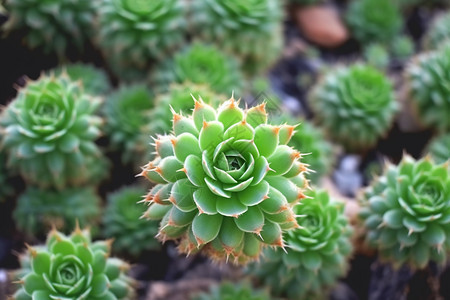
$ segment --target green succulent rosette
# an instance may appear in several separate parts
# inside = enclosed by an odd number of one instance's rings
[[[100,0],[98,10],[99,16],[98,43],[107,61],[117,76],[128,81],[144,78],[152,63],[167,57],[185,43],[184,39],[186,24],[183,10],[184,1],[170,0],[156,0],[152,1],[138,0]]]
[[[6,31],[23,31],[23,41],[31,48],[41,48],[48,53],[56,52],[58,56],[63,57],[69,49],[73,51],[73,47],[80,51],[84,50],[85,45],[93,34],[92,20],[95,19],[95,2],[90,0],[81,0],[77,1],[67,0],[48,0],[44,1],[32,0],[7,0],[5,4],[9,14],[9,19],[5,26]]]
[[[254,264],[250,269],[251,273],[261,280],[272,289],[272,293],[276,295],[285,296],[289,299],[320,299],[325,296],[324,291],[334,285],[339,277],[344,276],[348,268],[348,259],[352,251],[351,235],[353,231],[344,213],[344,204],[337,202],[330,198],[325,190],[306,191],[307,198],[303,199],[300,205],[296,206],[294,210],[297,216],[298,228],[285,233],[283,237],[286,243],[287,253],[276,249],[266,249],[263,253],[262,261],[258,264]]]
[[[424,43],[425,47],[429,50],[433,50],[438,48],[444,43],[450,41],[450,11],[440,15],[435,18],[432,22],[424,38]]]
[[[263,104],[244,111],[238,107],[238,103],[232,98],[221,105],[217,111],[205,103],[197,101],[190,117],[179,116],[173,119],[173,136],[163,136],[155,140],[156,158],[148,163],[141,174],[155,184],[144,201],[150,204],[144,216],[150,219],[160,220],[159,238],[163,241],[168,240],[179,241],[179,252],[186,253],[201,251],[213,259],[221,261],[230,259],[237,263],[245,263],[250,260],[257,259],[263,245],[284,246],[281,233],[297,226],[294,215],[293,208],[303,196],[302,190],[308,184],[303,178],[304,165],[299,162],[300,153],[287,145],[294,130],[294,126],[274,126],[267,124],[267,115]]]
[[[103,109],[106,121],[105,128],[105,132],[110,138],[112,148],[121,150],[122,154],[122,161],[126,163],[134,162],[134,165],[141,166],[146,163],[145,157],[148,156],[150,139],[151,127],[149,123],[153,121],[151,110],[153,107],[153,96],[145,85],[132,85],[130,86],[123,86],[108,96]]]
[[[450,158],[450,134],[446,134],[446,135],[439,136],[433,139],[427,148],[427,152],[429,153],[436,163],[443,163],[449,160]]]
[[[406,76],[409,87],[409,91],[411,102],[415,107],[416,113],[424,125],[434,128],[445,133],[449,131],[450,127],[450,99],[449,94],[450,74],[447,69],[450,68],[450,44],[444,44],[438,50],[421,54],[415,57],[406,69]]]
[[[283,9],[283,5],[282,1],[272,0],[227,0],[223,1],[205,0],[193,0],[191,6],[191,10],[192,36],[198,36],[201,40],[214,43],[221,49],[229,53],[236,55],[243,63],[244,67],[248,74],[256,75],[268,69],[281,54],[283,43],[282,25]]]
[[[154,221],[150,222],[144,219],[140,218],[143,214],[145,210],[142,206],[137,204],[145,193],[146,189],[139,186],[127,186],[107,196],[107,204],[103,219],[104,231],[104,235],[109,238],[114,238],[113,251],[120,253],[128,253],[135,257],[147,250],[156,250],[160,248],[160,244],[155,237],[158,232],[158,222]]]
[[[2,145],[8,155],[8,166],[13,169],[17,169],[21,176],[29,183],[45,188],[53,187],[60,189],[70,186],[81,185],[87,182],[95,182],[105,177],[107,169],[92,168],[89,164],[95,161],[106,167],[105,159],[95,141],[101,133],[99,128],[102,123],[101,118],[95,114],[98,107],[101,103],[100,99],[84,93],[80,83],[73,82],[63,75],[56,77],[52,76],[43,76],[36,81],[29,81],[27,86],[19,90],[17,97],[9,104],[3,112],[0,122],[3,132]]]
[[[190,299],[194,300],[271,300],[270,296],[265,291],[259,290],[254,289],[249,283],[238,283],[224,282],[219,285],[213,286],[208,293],[203,293],[195,296]]]
[[[228,94],[232,91],[239,95],[243,87],[243,76],[241,72],[239,64],[235,58],[223,52],[217,47],[196,42],[176,53],[173,58],[165,61],[151,75],[151,79],[160,90],[167,91],[171,83],[177,83],[182,84],[186,82],[203,85],[207,85],[216,93]]]
[[[16,207],[13,214],[14,221],[16,222],[18,229],[24,232],[29,236],[34,236],[44,234],[53,226],[63,231],[69,230],[75,226],[77,222],[83,226],[92,226],[99,222],[100,214],[100,207],[101,199],[97,194],[94,188],[90,187],[86,187],[68,188],[61,191],[45,190],[33,187],[28,187],[18,199]]]
[[[381,70],[383,70],[387,68],[390,62],[390,57],[388,52],[385,46],[381,44],[377,43],[371,43],[366,48],[365,46],[363,55],[368,64],[373,66]]]
[[[345,17],[348,25],[354,37],[362,43],[368,43],[375,42],[388,43],[400,33],[403,25],[403,19],[397,4],[390,0],[353,0],[349,6]]]
[[[28,247],[28,252],[20,258],[22,268],[19,272],[21,288],[14,294],[13,299],[18,300],[80,299],[99,300],[134,300],[133,283],[132,279],[125,274],[129,267],[126,263],[119,259],[109,257],[111,245],[110,241],[99,241],[92,243],[89,230],[81,230],[77,227],[71,235],[67,236],[55,230],[50,231],[45,245],[34,247]]]
[[[67,75],[72,81],[81,81],[81,82],[86,93],[97,96],[105,95],[110,91],[111,87],[109,80],[106,73],[101,69],[89,64],[75,63],[77,64],[70,64],[61,66],[56,69],[51,71],[57,76],[63,74]]]
[[[378,250],[381,258],[392,263],[396,266],[407,264],[414,268],[423,268],[431,261],[441,264],[445,263],[450,243],[450,170],[447,163],[438,165],[427,158],[416,161],[409,156],[405,156],[398,166],[389,164],[381,177],[374,180],[370,187],[366,189],[361,200],[361,206],[360,217],[367,231],[366,238],[368,245]]]
[[[361,64],[357,64],[347,67],[340,67],[326,74],[320,82],[314,87],[309,100],[318,122],[327,132],[330,136],[350,150],[359,150],[366,149],[374,145],[381,136],[385,134],[390,128],[397,110],[397,104],[394,98],[394,92],[391,83],[387,77],[373,67]]]

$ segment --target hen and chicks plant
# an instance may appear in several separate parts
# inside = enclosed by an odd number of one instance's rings
[[[441,265],[446,262],[448,251],[450,247],[450,170],[447,162],[443,164],[436,164],[428,157],[417,161],[406,155],[398,166],[388,164],[383,174],[372,183],[370,187],[366,189],[360,202],[362,207],[360,216],[367,231],[366,239],[369,246],[378,249],[381,259],[388,261],[397,266],[407,264],[414,268],[424,268],[431,260]]]
[[[258,258],[263,245],[284,247],[282,232],[298,227],[293,208],[303,197],[303,190],[307,183],[303,178],[303,172],[308,169],[299,161],[301,153],[286,145],[294,132],[294,126],[285,125],[273,126],[267,123],[267,115],[263,104],[249,109],[245,111],[238,107],[238,103],[232,98],[225,102],[216,110],[204,102],[196,101],[192,114],[188,116],[173,113],[173,134],[159,137],[155,140],[156,158],[145,166],[141,174],[156,184],[148,194],[145,201],[150,205],[143,217],[161,221],[158,237],[161,241],[176,240],[181,253],[191,253],[200,251],[213,259],[222,261],[230,259],[237,263],[244,263]]]

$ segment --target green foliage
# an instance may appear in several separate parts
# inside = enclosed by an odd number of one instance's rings
[[[109,80],[106,73],[102,69],[96,68],[94,65],[77,63],[75,64],[64,65],[52,71],[56,76],[60,76],[63,72],[73,81],[81,81],[84,89],[86,93],[99,96],[107,94],[110,91],[111,87]]]
[[[346,16],[347,22],[355,38],[362,43],[380,42],[384,43],[389,42],[400,32],[403,24],[403,18],[396,4],[391,0],[353,0],[350,4]]]
[[[237,283],[224,282],[217,286],[214,286],[211,288],[209,293],[203,293],[192,298],[192,300],[270,300],[269,295],[265,292],[260,290],[256,290],[248,283]]]
[[[253,107],[244,112],[232,98],[221,105],[217,111],[206,103],[196,101],[191,117],[177,116],[173,123],[173,135],[161,137],[155,140],[156,158],[148,164],[141,174],[156,184],[144,200],[150,204],[144,216],[150,219],[161,220],[159,236],[161,240],[175,240],[179,242],[179,250],[183,253],[201,251],[213,259],[221,261],[230,258],[237,263],[243,263],[258,258],[262,245],[283,246],[282,232],[296,227],[293,208],[303,196],[302,192],[307,183],[303,178],[304,165],[299,162],[300,153],[287,145],[295,127],[289,125],[275,126],[267,124],[267,115],[263,105]]]
[[[18,96],[8,105],[2,115],[1,124],[4,130],[2,144],[8,155],[8,166],[13,169],[17,169],[26,181],[44,188],[51,187],[62,188],[100,180],[107,174],[107,169],[101,170],[97,168],[91,169],[90,163],[104,160],[99,148],[94,142],[100,134],[99,126],[103,120],[94,114],[100,104],[100,100],[84,93],[80,83],[74,83],[65,76],[43,76],[36,81],[29,81],[27,86],[19,90]]]
[[[414,54],[415,49],[414,42],[410,37],[406,35],[401,35],[403,36],[398,36],[391,44],[391,51],[393,56],[399,59],[405,59],[409,58],[412,54]]]
[[[116,258],[110,258],[110,241],[99,241],[92,243],[89,230],[81,230],[77,227],[71,235],[67,236],[55,230],[50,231],[45,245],[34,248],[28,246],[28,251],[21,259],[22,268],[19,272],[21,288],[14,294],[13,299],[18,300],[80,299],[99,300],[129,300],[133,298],[132,279],[125,274],[129,267],[126,263]]]
[[[150,141],[151,126],[149,124],[153,119],[150,113],[153,106],[153,102],[152,95],[145,85],[133,85],[131,86],[124,86],[110,95],[105,103],[104,109],[104,113],[106,121],[105,131],[110,138],[113,148],[121,150],[122,154],[122,161],[125,163],[134,162],[135,165],[142,165],[146,163],[145,158],[151,150],[149,145]]]
[[[172,0],[155,0],[151,1],[139,0],[101,0],[99,4],[99,45],[111,67],[117,76],[126,80],[143,79],[151,64],[168,56],[184,43],[185,22],[183,9],[184,1]]]
[[[426,33],[424,41],[425,47],[429,50],[437,49],[443,43],[449,41],[450,37],[450,12],[447,12],[441,15],[440,15],[433,20],[430,27]]]
[[[449,160],[450,158],[450,134],[446,134],[446,135],[439,136],[437,137],[433,140],[432,141],[428,147],[427,151],[431,156],[437,163],[443,163]]]
[[[268,68],[281,54],[283,42],[282,37],[282,1],[274,0],[226,0],[222,1],[208,0],[194,0],[192,3],[191,15],[192,31],[192,35],[200,37],[201,40],[217,44],[219,48],[229,53],[235,54],[243,63],[244,67],[249,74],[254,75],[260,73]]]
[[[19,198],[13,216],[18,228],[30,236],[44,234],[54,225],[60,230],[67,231],[74,227],[77,221],[83,226],[93,225],[99,222],[100,210],[100,204],[101,200],[93,188],[69,188],[61,191],[43,190],[33,187],[28,187],[25,191]]]
[[[378,178],[366,189],[362,198],[360,216],[367,230],[366,238],[368,245],[377,249],[381,258],[397,266],[407,263],[412,267],[424,268],[430,260],[440,264],[445,264],[450,244],[450,170],[446,164],[436,165],[427,158],[416,161],[406,155],[398,166],[388,165],[382,176]]]
[[[145,193],[147,189],[137,186],[128,186],[108,195],[107,200],[108,201],[103,219],[104,229],[104,233],[106,237],[114,238],[113,250],[119,253],[128,253],[136,257],[145,250],[152,250],[159,249],[159,243],[155,237],[158,232],[158,222],[154,221],[149,221],[140,218],[143,214],[145,210],[142,206],[137,204]]]
[[[390,127],[397,108],[391,83],[386,76],[374,68],[366,65],[356,64],[348,67],[340,67],[326,74],[313,90],[310,99],[310,103],[320,124],[328,131],[329,135],[351,150],[365,149],[374,145],[377,141]]]
[[[368,64],[369,64],[379,69],[386,69],[389,64],[390,60],[389,54],[385,46],[381,44],[375,43],[373,43],[364,48],[364,57]]]
[[[25,43],[31,48],[42,48],[46,52],[55,52],[62,58],[69,48],[70,50],[74,47],[81,51],[88,40],[93,34],[93,30],[92,21],[95,17],[95,2],[90,0],[81,0],[77,1],[69,0],[48,0],[44,1],[32,0],[7,0],[6,7],[10,15],[10,17],[6,25],[6,31],[18,30],[23,31]]]
[[[450,72],[448,72],[450,65],[450,44],[444,44],[444,46],[433,52],[424,53],[418,56],[411,62],[406,70],[406,76],[409,86],[410,98],[415,106],[417,114],[425,126],[433,127],[443,132],[450,130],[450,91],[449,87],[450,83]]]
[[[152,79],[159,88],[166,92],[171,83],[181,83],[190,82],[196,84],[205,84],[210,86],[212,90],[218,93],[228,94],[234,91],[236,94],[240,94],[243,84],[243,77],[238,63],[235,58],[226,54],[214,46],[199,43],[195,43],[175,54],[173,59],[165,61],[160,67],[156,69]]]
[[[294,210],[297,216],[298,228],[283,235],[287,248],[287,254],[279,249],[265,249],[262,260],[259,264],[254,264],[250,270],[267,285],[271,287],[274,294],[286,296],[290,299],[316,299],[324,296],[324,290],[334,285],[338,278],[346,273],[348,266],[347,260],[352,251],[351,240],[352,229],[343,212],[344,204],[332,200],[326,191],[318,190],[305,193],[308,197],[302,200],[302,205],[296,206]]]

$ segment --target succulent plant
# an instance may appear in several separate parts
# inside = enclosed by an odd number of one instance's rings
[[[101,0],[99,4],[99,32],[98,41],[101,49],[114,72],[121,78],[127,80],[142,79],[153,62],[167,57],[184,43],[185,20],[183,9],[184,1],[170,0],[156,0],[152,1],[136,0]]]
[[[73,81],[81,81],[85,92],[89,94],[97,96],[101,96],[107,94],[111,88],[109,80],[106,73],[102,70],[90,64],[85,64],[77,63],[75,64],[63,65],[56,69],[51,71],[56,75],[54,76],[59,76],[64,73]]]
[[[18,95],[6,108],[2,114],[1,123],[3,134],[2,144],[8,155],[8,164],[10,168],[17,169],[26,181],[44,188],[53,187],[60,189],[67,187],[100,180],[107,174],[107,169],[100,170],[89,165],[95,160],[103,163],[104,159],[100,150],[94,142],[100,134],[99,126],[103,120],[94,114],[102,101],[84,93],[80,83],[73,82],[63,75],[57,77],[44,75],[36,81],[29,81],[26,87],[19,90]]]
[[[237,263],[245,263],[253,259],[257,259],[264,244],[283,247],[282,232],[297,227],[293,208],[303,196],[303,188],[307,186],[307,181],[303,180],[303,172],[306,168],[299,160],[301,153],[286,145],[293,133],[295,127],[290,125],[274,126],[267,124],[267,115],[263,104],[244,111],[238,107],[238,103],[232,98],[220,106],[217,111],[207,104],[196,100],[192,116],[186,117],[173,113],[173,135],[161,137],[155,140],[156,158],[147,164],[141,174],[156,184],[150,191],[145,199],[150,205],[144,216],[150,219],[161,220],[158,238],[162,240],[175,240],[179,242],[179,252],[184,253],[196,252],[200,250],[211,258],[220,261],[230,259]]]
[[[373,43],[364,48],[364,57],[368,64],[369,64],[379,69],[383,70],[387,68],[389,64],[390,60],[389,54],[386,48],[383,44],[375,43]]]
[[[95,225],[99,220],[101,199],[92,187],[74,188],[65,189],[61,191],[45,190],[29,186],[25,191],[18,199],[16,208],[14,212],[13,216],[18,228],[30,236],[34,236],[46,233],[52,226],[56,226],[60,230],[66,231],[72,229],[78,221],[82,226]]]
[[[120,89],[109,95],[104,107],[104,113],[106,121],[105,130],[106,134],[110,137],[111,143],[113,148],[122,150],[122,162],[127,163],[132,162],[136,165],[140,166],[146,163],[145,159],[148,155],[150,151],[150,138],[151,128],[148,124],[154,120],[150,112],[153,106],[153,96],[145,85],[133,85],[129,86],[122,86]]]
[[[379,254],[382,259],[388,261],[397,266],[407,264],[415,268],[424,268],[430,260],[442,264],[446,261],[450,243],[450,170],[447,163],[438,165],[427,158],[416,161],[409,156],[405,156],[398,166],[388,164],[382,176],[374,180],[370,187],[366,189],[362,198],[360,216],[367,230],[366,238],[368,245],[379,250]]]
[[[438,48],[441,44],[450,40],[450,11],[440,15],[433,20],[430,27],[427,32],[424,39],[424,43],[425,47],[429,50],[433,50]]]
[[[450,74],[448,70],[450,67],[450,44],[445,44],[438,50],[421,54],[414,58],[406,70],[406,76],[409,87],[410,99],[415,106],[417,115],[425,126],[433,127],[440,131],[445,132],[450,129],[450,96],[450,91],[449,87],[450,81]]]
[[[21,286],[12,298],[18,300],[78,299],[101,300],[107,299],[116,300],[127,300],[133,298],[133,280],[125,274],[129,266],[120,259],[109,257],[111,245],[111,241],[99,241],[92,243],[89,230],[80,230],[77,226],[75,230],[69,237],[55,230],[50,231],[45,245],[33,247],[28,247],[27,253],[20,258],[22,269],[18,272],[22,277],[20,281]]]
[[[175,54],[174,58],[165,61],[155,71],[152,75],[152,80],[162,91],[167,91],[171,83],[183,83],[188,81],[195,84],[206,84],[210,86],[212,90],[218,93],[228,94],[233,91],[238,95],[243,87],[243,77],[238,63],[235,58],[226,54],[213,45],[209,45],[198,43],[194,43]]]
[[[432,158],[437,162],[435,163],[443,163],[449,160],[450,158],[450,134],[446,134],[446,135],[439,136],[432,140],[427,149]]]
[[[312,92],[310,99],[310,103],[319,123],[327,130],[331,137],[338,141],[351,150],[363,149],[370,147],[376,143],[379,137],[386,133],[392,123],[397,107],[394,97],[392,85],[386,76],[371,66],[360,64],[356,64],[348,67],[340,67],[326,74],[322,81],[318,83]]]
[[[203,293],[196,296],[192,297],[192,300],[269,300],[271,299],[265,291],[253,289],[249,283],[238,283],[224,282],[219,285],[213,286],[208,293]]]
[[[317,299],[325,295],[324,290],[334,285],[338,278],[344,275],[348,267],[347,261],[352,250],[351,239],[352,229],[343,212],[344,205],[331,199],[326,191],[322,190],[305,192],[306,198],[302,200],[302,204],[295,207],[299,228],[284,234],[287,248],[287,253],[274,249],[265,249],[261,264],[252,264],[250,271],[266,284],[271,287],[273,294],[286,296],[290,299]]]
[[[398,37],[391,43],[391,51],[394,58],[406,60],[407,59],[414,53],[415,49],[414,41],[408,36],[407,35],[403,35]]]
[[[262,71],[266,70],[281,54],[282,46],[283,42],[282,37],[282,2],[275,0],[229,0],[223,1],[205,0],[194,0],[192,3],[191,21],[192,25],[192,35],[200,37],[201,40],[215,43],[219,48],[240,58],[248,74],[253,75],[258,74]]]
[[[159,249],[159,243],[155,237],[158,232],[158,221],[148,221],[140,218],[145,210],[142,206],[137,204],[142,198],[142,195],[146,193],[146,189],[139,186],[128,186],[122,188],[115,192],[107,196],[107,204],[103,220],[105,237],[114,238],[113,250],[119,253],[128,253],[134,256],[138,256],[142,251],[149,250]]]
[[[24,33],[24,42],[31,48],[42,48],[46,53],[55,52],[61,57],[65,55],[68,49],[76,48],[80,51],[84,50],[85,43],[89,40],[93,33],[92,21],[95,17],[95,2],[88,0],[73,1],[71,0],[49,0],[45,1],[31,0],[7,0],[5,5],[10,15],[9,19],[5,26],[6,31],[20,30]]]
[[[389,42],[402,30],[403,19],[397,5],[392,0],[353,0],[350,4],[346,15],[346,19],[354,37],[362,43],[380,42],[384,43]]]

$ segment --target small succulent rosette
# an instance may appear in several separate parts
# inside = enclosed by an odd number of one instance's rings
[[[175,113],[173,117],[173,135],[159,137],[155,142],[157,157],[148,163],[141,174],[155,184],[145,199],[149,206],[143,217],[160,220],[159,238],[163,241],[168,240],[178,240],[180,252],[187,253],[201,251],[213,259],[223,261],[230,259],[237,263],[245,263],[250,260],[257,259],[263,245],[284,246],[282,236],[283,232],[297,227],[293,208],[303,197],[303,191],[308,182],[303,179],[303,172],[308,169],[299,161],[301,153],[286,145],[293,134],[294,126],[285,125],[273,126],[267,123],[267,115],[263,104],[249,109],[245,111],[238,107],[238,103],[232,98],[221,105],[217,110],[205,103],[196,100],[192,115],[187,117]]]
[[[211,287],[209,292],[205,293],[202,293],[191,298],[193,300],[269,300],[271,299],[269,295],[266,291],[254,289],[249,282],[241,283],[237,283],[225,282],[218,285]]]
[[[79,299],[100,300],[129,300],[134,299],[133,280],[125,274],[129,267],[126,263],[116,258],[109,257],[111,242],[105,241],[91,242],[89,230],[81,230],[77,227],[71,235],[67,236],[55,230],[50,231],[45,246],[28,247],[27,253],[20,257],[22,267],[17,274],[20,278],[19,282],[21,286],[14,295],[12,299],[19,300]]]
[[[361,200],[361,207],[360,217],[367,231],[366,238],[368,245],[378,250],[381,259],[391,262],[395,266],[406,264],[414,268],[424,268],[431,260],[441,265],[447,261],[447,254],[450,247],[450,170],[447,162],[443,164],[435,164],[429,157],[416,161],[407,155],[397,166],[389,164],[386,168],[382,176],[374,180],[370,187],[366,189]]]

